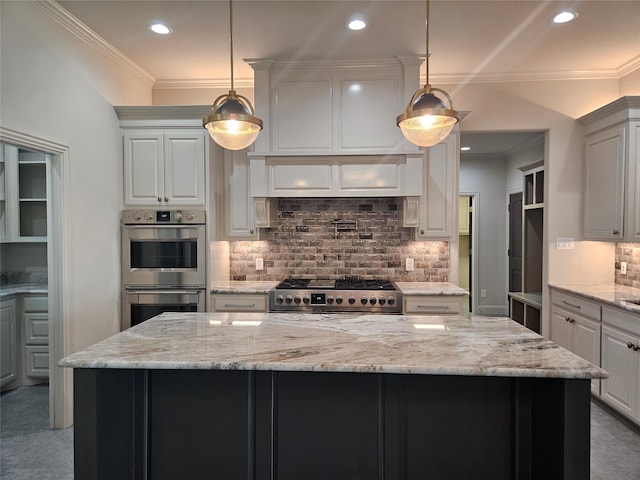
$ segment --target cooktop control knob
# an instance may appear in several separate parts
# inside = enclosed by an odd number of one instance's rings
[[[387,301],[388,305],[390,305],[390,306],[395,304],[395,298],[393,297],[389,297]]]
[[[184,211],[184,216],[188,222],[194,220],[194,213],[189,211],[185,212]]]
[[[284,303],[284,299],[283,295],[278,295],[277,299],[276,297],[276,301],[278,304],[282,304]]]
[[[183,218],[183,215],[181,211],[176,211],[174,217],[176,222],[182,222]]]
[[[377,303],[377,299],[375,297],[371,297],[369,301],[372,304],[370,305],[375,305]]]
[[[348,300],[348,303],[351,305],[355,304],[355,297],[351,296],[350,296]]]
[[[365,297],[362,297],[360,300],[360,301],[362,305],[366,305],[368,301],[369,300]]]
[[[297,297],[294,297],[294,301],[296,305],[299,305],[301,302],[301,298],[299,296],[295,296]]]
[[[134,212],[132,217],[134,221],[138,221],[142,219],[142,214],[139,212]]]
[[[381,306],[385,304],[386,303],[386,299],[384,298],[380,298],[379,301],[379,303]]]
[[[148,212],[147,211],[146,217],[146,221],[149,222],[154,222],[155,220],[155,213],[152,211]]]
[[[310,300],[311,300],[309,295],[306,295],[303,297],[303,301],[305,305],[309,305],[310,304]]]
[[[343,303],[343,298],[341,296],[337,296],[336,301],[335,299],[336,305],[337,303],[339,305]]]
[[[326,299],[326,303],[329,304],[333,304],[334,300],[334,297],[332,295],[328,295]],[[340,300],[341,302],[341,299]]]
[[[291,295],[287,295],[285,300],[287,304],[291,304],[293,301],[293,299]]]

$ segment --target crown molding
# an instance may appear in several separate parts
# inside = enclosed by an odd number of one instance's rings
[[[153,90],[168,89],[230,89],[231,79],[160,79],[155,82]],[[254,88],[254,82],[253,78],[242,78],[240,79],[234,78],[234,88]]]
[[[37,0],[28,3],[39,9],[65,29],[102,56],[141,80],[151,88],[154,84],[156,79],[104,39],[94,32],[86,25],[73,16],[56,2],[48,0]]]

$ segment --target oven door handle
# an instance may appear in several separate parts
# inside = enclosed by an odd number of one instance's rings
[[[203,290],[190,290],[168,289],[164,290],[160,289],[152,289],[146,290],[126,290],[126,294],[145,295],[199,295]]]

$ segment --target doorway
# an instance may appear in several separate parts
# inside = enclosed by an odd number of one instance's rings
[[[509,193],[508,206],[508,266],[509,292],[522,292],[522,222],[523,196],[522,192]]]
[[[465,297],[464,304],[465,311],[469,313],[473,312],[474,283],[473,279],[475,274],[473,246],[475,237],[474,232],[474,220],[473,215],[475,199],[475,194],[459,194],[458,213],[458,253],[459,257],[458,268],[458,285],[469,292],[469,295]]]

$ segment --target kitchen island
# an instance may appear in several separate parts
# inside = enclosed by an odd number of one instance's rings
[[[397,315],[165,313],[61,360],[60,366],[74,368],[75,438],[75,478],[350,479],[459,479],[463,478],[514,479],[589,479],[590,378],[605,378],[607,373],[507,318],[463,316],[405,316]]]

